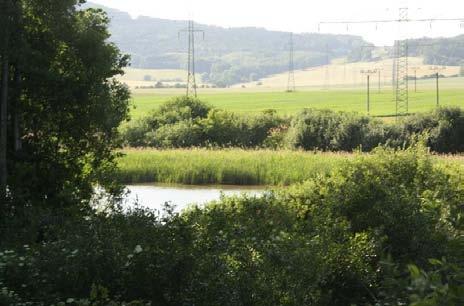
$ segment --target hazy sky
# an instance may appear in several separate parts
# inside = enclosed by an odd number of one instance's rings
[[[324,0],[318,1],[308,0],[166,0],[92,0],[90,1],[129,12],[134,18],[140,15],[170,19],[186,19],[191,18],[200,23],[229,27],[257,26],[273,30],[300,32],[319,32],[318,23],[322,21],[341,20],[362,20],[397,19],[399,7],[409,7],[409,15],[411,19],[418,18],[463,18],[462,22],[451,22],[410,24],[400,31],[397,25],[389,24],[352,25],[348,27],[344,25],[325,25],[320,28],[321,33],[333,33],[361,35],[368,40],[379,45],[390,44],[397,38],[430,36],[434,37],[464,34],[464,0],[411,0],[407,1],[403,0],[380,1],[374,0]]]

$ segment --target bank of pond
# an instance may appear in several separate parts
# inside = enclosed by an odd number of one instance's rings
[[[359,154],[346,157],[324,174],[314,174],[303,182],[257,196],[253,195],[222,197],[206,205],[190,206],[178,213],[167,205],[164,214],[138,206],[110,210],[49,220],[45,227],[35,220],[34,206],[27,209],[30,222],[18,224],[0,242],[0,305],[239,305],[305,305],[328,306],[363,305],[420,305],[441,306],[462,305],[464,298],[464,206],[464,168],[461,162],[440,159],[430,155],[424,147],[405,150],[378,149],[372,154]],[[249,154],[264,155],[258,151]],[[206,156],[208,151],[199,151]]]

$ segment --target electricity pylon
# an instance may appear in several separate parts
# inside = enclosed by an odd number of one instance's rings
[[[402,40],[396,41],[395,45],[396,51],[396,55],[395,59],[396,63],[396,90],[395,94],[396,104],[396,117],[407,115],[409,111],[409,93],[408,60],[409,52],[408,39],[406,38]],[[401,23],[408,22],[408,8],[400,8],[400,12],[399,21]]]
[[[197,30],[194,28],[194,24],[193,20],[188,20],[188,28],[183,30],[179,31],[179,40],[181,32],[186,32],[188,37],[188,65],[187,63],[188,68],[187,81],[186,95],[189,96],[193,94],[197,98],[197,87],[195,73],[195,33],[202,33],[204,40],[204,35],[205,35],[203,30]]]
[[[408,38],[395,41],[395,58],[393,68],[393,83],[395,93],[396,107],[396,113],[397,117],[408,114],[409,108],[408,85]],[[383,23],[392,23],[407,24],[411,22],[423,22],[432,24],[433,22],[446,21],[456,21],[461,22],[461,27],[464,18],[434,18],[410,19],[408,15],[408,8],[399,8],[399,19],[376,20],[354,21],[339,21],[319,22],[319,31],[322,24],[343,24],[347,25],[352,24],[375,24],[377,29],[377,25]]]

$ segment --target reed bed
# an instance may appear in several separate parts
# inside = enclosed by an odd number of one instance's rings
[[[348,159],[353,158],[353,154],[343,153],[323,153],[319,152],[256,150],[230,149],[219,150],[203,149],[185,149],[165,150],[143,149],[127,149],[122,152],[124,156],[118,160],[120,170],[117,175],[121,182],[127,184],[156,182],[198,185],[205,184],[258,185],[289,185],[293,183],[301,182],[312,177],[325,174]]]
[[[198,149],[177,149],[167,150],[145,149],[126,149],[122,151],[123,155],[118,161],[119,169],[117,174],[119,181],[125,184],[158,183],[197,185],[217,184],[236,185],[252,185],[285,186],[304,181],[314,176],[327,174],[336,167],[362,153],[341,153],[282,150],[277,151],[269,150],[219,149]],[[456,167],[464,168],[464,155],[433,155],[434,159],[450,170]]]

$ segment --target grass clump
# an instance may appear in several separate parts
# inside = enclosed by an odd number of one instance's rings
[[[349,154],[325,153],[283,150],[279,151],[265,150],[225,149],[221,150],[199,149],[156,150],[150,149],[127,149],[122,152],[126,155],[118,160],[120,169],[117,175],[120,181],[127,184],[156,182],[163,183],[175,183],[196,185],[207,184],[254,185],[287,185],[305,180],[318,175],[327,173],[353,156]]]

